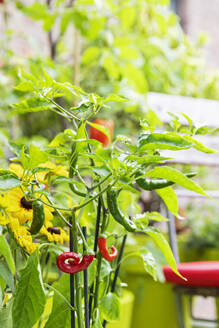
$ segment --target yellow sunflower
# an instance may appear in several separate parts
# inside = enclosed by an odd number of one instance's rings
[[[24,194],[20,188],[16,188],[11,190],[5,195],[5,196],[7,200],[7,212],[11,215],[19,220],[20,224],[22,224],[28,221],[32,222],[33,215],[32,202],[33,201],[27,201]],[[45,222],[50,222],[53,218],[52,212],[53,210],[52,208],[45,205],[44,208],[45,218]]]
[[[5,196],[0,194],[0,225],[7,225],[9,223],[10,219],[5,210],[7,207],[7,201],[5,197]]]
[[[0,225],[7,225],[10,221],[9,215],[8,217],[7,215],[0,212]]]
[[[24,171],[23,167],[19,164],[15,163],[11,163],[9,166],[9,170],[15,173],[18,177],[22,178],[23,176]]]
[[[57,165],[54,163],[50,161],[47,162],[39,165],[39,167],[46,168],[50,169],[49,173],[51,173],[57,176],[63,176],[68,177],[68,170],[66,166],[61,165]],[[46,172],[42,172],[38,174],[40,175],[45,178],[45,177],[48,173],[48,171]]]
[[[49,173],[53,174],[57,176],[63,176],[68,177],[68,170],[66,166],[61,165],[57,165],[54,163],[50,161],[47,162],[39,165],[40,166],[38,167],[50,169],[48,171],[40,172],[36,174],[37,180],[41,183],[46,183],[46,179],[48,174]],[[24,170],[22,166],[20,164],[16,163],[13,163],[9,165],[9,170],[10,170],[15,173],[18,177],[22,178],[23,176]],[[34,178],[33,175],[32,178]]]
[[[12,232],[18,244],[23,248],[30,254],[31,254],[38,248],[40,244],[39,243],[35,243],[32,241],[32,237],[28,229],[29,228],[25,226],[21,226],[19,220],[16,218],[11,217],[8,226],[9,228]]]
[[[52,242],[56,242],[62,244],[69,241],[69,236],[62,228],[58,227],[54,227],[51,222],[49,222],[41,228],[40,233],[46,236],[48,240],[48,241]]]

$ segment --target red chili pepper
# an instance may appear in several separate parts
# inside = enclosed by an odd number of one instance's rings
[[[96,119],[92,122],[98,125],[102,126],[108,129],[109,130],[110,140],[107,135],[104,134],[104,133],[97,129],[92,126],[90,129],[90,138],[93,139],[97,140],[103,144],[103,147],[107,147],[110,143],[112,141],[113,137],[114,124],[112,120],[106,120],[102,119],[98,118],[100,119]]]
[[[58,256],[56,263],[57,263],[58,268],[62,271],[66,273],[73,274],[84,270],[88,268],[88,267],[92,262],[94,258],[94,255],[83,255],[82,261],[77,253],[71,252],[65,252]],[[75,261],[73,261],[69,259],[73,259]]]
[[[108,248],[107,250],[106,238],[100,237],[98,239],[98,246],[101,254],[103,258],[110,262],[114,260],[117,256],[118,253],[116,248],[112,245],[111,247],[111,251],[113,252],[109,253]]]

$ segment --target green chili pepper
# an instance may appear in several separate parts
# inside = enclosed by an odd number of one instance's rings
[[[152,190],[161,189],[170,186],[174,184],[174,182],[164,179],[155,179],[143,178],[139,178],[135,180],[138,186],[145,190],[152,191]],[[193,172],[186,174],[185,175],[190,178],[195,176],[197,174]],[[140,176],[142,175],[139,171],[136,176]]]
[[[71,155],[70,160],[69,177],[72,178],[75,176],[75,170],[78,158],[78,155],[76,149],[76,142],[72,144]],[[86,197],[86,194],[78,190],[76,186],[72,184],[70,184],[70,187],[73,192],[79,196],[84,197]]]
[[[107,200],[108,208],[111,214],[115,220],[123,226],[126,230],[130,232],[134,232],[136,229],[134,222],[133,222],[127,217],[122,213],[118,206],[117,201],[117,197],[118,195],[116,191],[112,190],[108,190],[107,193]]]
[[[42,203],[41,202],[36,200],[36,201],[33,202],[33,218],[32,223],[30,229],[31,234],[37,234],[40,230],[44,223],[45,217],[44,211],[44,207]]]

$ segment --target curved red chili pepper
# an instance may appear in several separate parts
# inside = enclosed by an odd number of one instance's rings
[[[65,273],[74,274],[81,271],[85,270],[92,262],[94,258],[94,255],[84,255],[81,261],[80,262],[80,257],[77,253],[71,252],[65,252],[58,256],[57,260],[56,262],[59,269]],[[72,259],[75,261],[70,261],[70,259]]]
[[[98,240],[98,246],[101,254],[103,258],[104,258],[108,261],[110,262],[114,260],[117,256],[118,254],[117,249],[112,244],[111,249],[112,252],[110,254],[107,248],[106,239],[107,238],[99,237]]]

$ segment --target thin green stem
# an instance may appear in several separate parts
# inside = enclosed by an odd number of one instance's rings
[[[108,175],[95,185],[90,189],[91,191],[95,189],[105,182],[111,175],[112,177],[112,173],[109,173]]]
[[[50,253],[49,256],[48,261],[46,266],[45,275],[44,274],[43,279],[45,282],[49,282],[48,281],[49,270],[51,269],[52,261],[52,257]]]
[[[46,283],[44,283],[45,286],[53,291],[59,295],[65,302],[70,308],[70,309],[75,310],[77,309],[71,306],[71,305],[65,297],[65,296],[62,295],[57,289],[50,285]]]
[[[102,261],[102,257],[100,253],[98,253],[97,258],[98,263],[97,264],[97,273],[95,285],[94,302],[94,309],[98,307],[99,291],[100,279],[101,267]],[[101,233],[104,233],[105,231],[106,223],[107,219],[107,215],[103,207],[103,218],[101,228]],[[102,207],[104,205],[103,203]]]
[[[41,268],[42,274],[44,277],[44,272],[46,263],[46,259],[49,247],[47,246],[45,250],[45,252],[42,257]]]
[[[53,205],[44,201],[40,198],[37,200],[41,201],[41,202],[49,207],[54,208],[56,210],[70,211],[71,213],[72,209],[70,208],[65,208],[57,207],[55,204]]]
[[[81,121],[80,118],[79,118],[70,112],[68,111],[60,105],[53,100],[54,99],[48,98],[44,96],[47,100],[48,100],[54,105],[63,113],[69,115],[70,117],[75,119],[76,120]]]
[[[83,321],[82,301],[81,280],[81,274],[80,272],[75,274],[75,278],[76,300],[76,307],[78,324],[78,328],[84,328]],[[72,213],[72,225],[73,243],[74,250],[77,254],[78,252],[77,233],[77,224],[74,210]]]
[[[86,251],[89,251],[89,247],[86,240],[85,241],[84,235],[81,228],[79,223],[77,221],[77,224],[78,230],[82,239],[84,247]]]
[[[100,277],[101,267],[102,261],[102,257],[100,253],[98,253],[97,258],[97,273],[95,286],[94,301],[94,309],[98,307],[98,301],[99,293]]]
[[[77,206],[73,208],[73,211],[76,211],[81,208],[85,206],[90,203],[90,202],[94,200],[100,196],[110,188],[112,188],[113,185],[117,182],[119,178],[118,178],[115,180],[106,187],[103,189],[98,193],[80,205]]]
[[[82,176],[81,176],[79,171],[77,170],[76,169],[76,173],[79,180],[86,186],[88,184],[83,180]]]
[[[55,211],[59,216],[67,225],[67,226],[71,227],[70,223],[66,220],[62,213],[61,213],[57,207],[54,207]],[[51,199],[47,196],[47,200],[49,201],[50,205],[51,205],[55,206]]]

